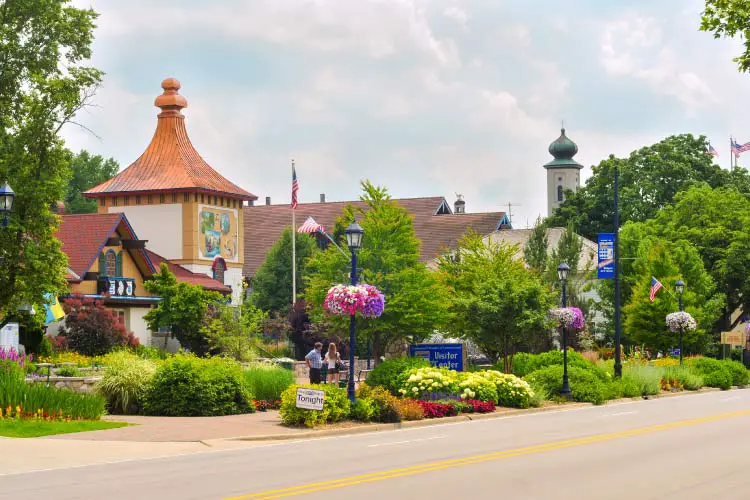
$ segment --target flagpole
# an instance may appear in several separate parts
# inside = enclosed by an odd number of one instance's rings
[[[734,157],[733,140],[732,136],[730,135],[730,161],[730,171],[732,170],[734,166],[734,162],[733,159]]]
[[[296,303],[296,229],[295,214],[296,210],[294,206],[292,206],[292,307],[294,307]],[[293,176],[295,173],[295,163],[293,158],[291,162],[293,171]]]

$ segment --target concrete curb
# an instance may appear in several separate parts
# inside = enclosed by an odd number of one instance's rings
[[[505,409],[493,413],[479,414],[466,414],[450,417],[412,421],[388,424],[366,424],[359,427],[302,431],[295,434],[271,434],[267,435],[226,438],[225,441],[283,441],[312,438],[369,433],[394,430],[425,427],[449,423],[506,418],[510,416],[524,415],[594,406],[590,403],[567,403],[563,404],[554,404],[538,408],[520,409]],[[682,391],[671,393],[663,393],[645,398],[626,398],[608,401],[603,406],[626,402],[631,402],[674,397],[721,391],[717,388],[704,387],[696,391]],[[729,390],[745,389],[750,387],[733,387]]]

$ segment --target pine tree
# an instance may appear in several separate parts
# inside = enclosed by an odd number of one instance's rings
[[[543,274],[546,270],[548,255],[548,238],[546,225],[542,222],[541,218],[537,218],[533,230],[524,247],[524,259],[527,265],[533,270],[539,274]]]

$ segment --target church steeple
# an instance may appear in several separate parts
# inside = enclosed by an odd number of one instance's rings
[[[550,144],[548,150],[554,159],[543,165],[547,171],[548,205],[548,215],[552,215],[557,208],[563,203],[566,191],[576,191],[580,185],[580,171],[584,166],[573,159],[578,152],[578,146],[566,134],[565,128],[562,126],[560,136]]]

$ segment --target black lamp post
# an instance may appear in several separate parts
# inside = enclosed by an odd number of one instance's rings
[[[683,302],[682,297],[684,290],[685,284],[680,278],[675,284],[675,288],[678,298],[678,307],[680,312],[684,311],[683,310]],[[679,333],[679,354],[680,366],[683,362],[683,328],[684,327],[680,326]]]
[[[8,222],[8,217],[12,210],[15,193],[7,183],[6,183],[0,187],[0,217],[2,217],[2,226],[7,228]]]
[[[567,354],[567,329],[564,325],[561,327],[562,331],[563,367],[564,367],[562,387],[560,393],[563,397],[569,397],[571,393],[568,377]],[[563,308],[567,307],[566,287],[568,278],[570,273],[570,267],[565,263],[561,263],[557,269],[559,278],[561,282],[562,292],[562,306]]]
[[[351,254],[351,285],[357,285],[357,252],[361,246],[364,231],[355,221],[349,225],[345,231],[347,241]],[[347,388],[347,394],[350,401],[354,404],[355,398],[354,375],[354,367],[355,361],[354,357],[355,347],[356,323],[355,313],[350,315],[350,334],[349,357],[349,374]]]

